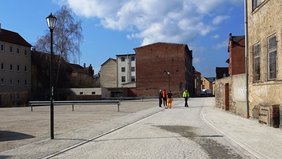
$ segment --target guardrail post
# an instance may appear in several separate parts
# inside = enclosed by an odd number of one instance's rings
[[[33,107],[34,106],[30,105],[31,109],[31,112],[33,112]]]
[[[118,104],[118,113],[120,110],[119,111],[120,102],[118,102],[117,106]]]
[[[72,104],[72,111],[74,111],[74,104]]]

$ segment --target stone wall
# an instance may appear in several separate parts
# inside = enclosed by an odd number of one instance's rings
[[[217,79],[215,82],[215,97],[216,107],[220,108],[225,109],[225,84],[229,83],[229,88],[231,88],[231,87],[230,83],[231,85],[230,79],[231,81],[230,77],[226,77],[226,78]],[[231,89],[229,89],[229,93],[231,96]],[[229,105],[231,103],[229,99]],[[232,98],[228,98],[230,99]]]
[[[240,75],[235,75],[231,76],[232,88],[232,103],[231,108],[232,106],[232,112],[238,115],[242,116],[247,117],[247,110],[246,93],[246,74],[238,74]]]

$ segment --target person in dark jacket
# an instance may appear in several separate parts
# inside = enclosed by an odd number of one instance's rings
[[[162,94],[162,90],[160,90],[159,93],[159,107],[163,107],[161,106],[162,104],[162,99],[163,101],[162,97],[163,98]]]

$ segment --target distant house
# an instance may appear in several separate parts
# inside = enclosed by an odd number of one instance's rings
[[[31,46],[22,36],[15,32],[0,28],[0,86],[0,106],[10,106],[21,105],[25,103],[29,100],[30,96],[31,84]]]
[[[117,80],[117,63],[116,59],[110,58],[104,62],[101,66],[100,73],[100,83],[101,87],[106,88],[116,88],[118,87]]]
[[[55,92],[55,100],[61,99],[65,99],[69,96],[73,94],[71,91],[65,91],[71,88],[90,88],[94,87],[95,83],[94,75],[94,71],[91,65],[88,67],[85,66],[83,67],[77,64],[72,64],[65,61],[64,59],[57,55],[54,55],[53,76]],[[32,100],[49,100],[50,84],[50,75],[49,77],[50,71],[50,54],[34,50],[33,49],[31,58],[32,68]]]
[[[211,77],[207,78],[209,77],[205,77],[201,76],[201,95],[207,95],[211,96],[214,95],[214,86],[215,78]]]
[[[132,88],[136,87],[136,65],[135,54],[123,54],[121,55],[117,55],[117,71],[118,79],[117,77],[118,87],[121,88]]]
[[[170,90],[176,95],[174,96],[179,96],[184,89],[188,89],[192,96],[194,93],[194,72],[192,64],[192,58],[193,60],[192,52],[186,44],[182,44],[166,43],[159,42],[139,47],[134,49],[136,54],[136,94],[139,96],[156,96],[159,90],[162,89]]]
[[[71,69],[71,73],[70,82],[71,88],[87,88],[94,87],[95,83],[94,76],[94,71],[91,64],[90,64],[87,68],[85,63],[83,67],[77,64],[70,64],[69,62],[69,65]]]
[[[201,83],[202,85],[201,77],[201,73],[195,70],[194,73],[195,78],[195,82],[194,86],[195,90],[194,89],[195,96],[200,96],[201,94]]]

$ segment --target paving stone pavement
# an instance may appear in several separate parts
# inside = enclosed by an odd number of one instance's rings
[[[196,109],[202,107],[198,114],[202,120],[200,124],[210,125],[208,131],[197,130],[198,136],[193,134],[196,122],[190,122],[188,127],[175,126],[175,118],[166,116],[167,120],[162,121],[156,125],[151,122],[145,124],[148,129],[166,130],[165,136],[152,138],[145,146],[150,150],[150,147],[160,145],[164,143],[170,142],[176,146],[166,157],[161,157],[157,152],[141,158],[167,158],[171,157],[176,158],[184,158],[182,152],[187,152],[186,158],[214,158],[213,153],[220,153],[218,152],[208,152],[209,146],[213,146],[217,144],[221,150],[226,150],[229,158],[265,158],[274,159],[282,158],[282,153],[280,150],[282,146],[282,129],[272,128],[265,125],[259,124],[257,120],[247,119],[235,115],[220,109],[214,107],[214,98],[190,98],[190,105],[189,109]],[[121,135],[122,133],[116,133],[130,128],[136,120],[137,124],[146,120],[137,121],[148,116],[153,119],[165,112],[176,112],[180,110],[175,108],[170,110],[165,110],[162,108],[157,107],[157,100],[152,100],[145,103],[139,102],[130,102],[123,105],[128,108],[120,111],[127,112],[122,115],[117,115],[111,119],[101,112],[105,116],[105,120],[101,117],[99,122],[85,122],[80,128],[68,129],[66,124],[66,131],[61,131],[55,135],[55,140],[50,140],[46,135],[44,140],[40,140],[12,149],[0,152],[0,158],[41,158],[60,151],[69,149],[70,145],[74,147],[64,153],[53,158],[73,158],[77,157],[92,158],[90,151],[96,152],[97,158],[104,158],[103,153],[99,155],[99,151],[94,151],[104,142],[112,142],[116,143],[121,142],[115,148],[122,152],[125,158],[138,158],[139,153],[137,148],[145,145],[134,145],[138,141],[142,141],[146,136],[141,136],[139,139],[127,137],[127,140],[120,140],[125,138],[120,137],[115,140],[110,140],[106,138],[114,134]],[[224,141],[220,138],[223,136],[232,144],[226,146],[237,150],[229,154],[230,148],[220,147]],[[129,147],[123,145],[131,145],[136,146],[136,152],[132,151],[122,151]],[[166,153],[170,147],[160,147],[161,153]],[[92,148],[84,148],[87,144],[96,142]],[[175,104],[181,105],[182,99],[175,99]],[[129,111],[130,105],[136,105],[135,110]],[[212,141],[203,141],[210,138],[219,138]],[[5,141],[0,141],[0,146],[5,145]],[[83,119],[85,115],[79,115],[78,119]],[[78,149],[82,150],[78,153],[74,153]],[[108,158],[115,158],[109,154]],[[169,137],[165,140],[160,140],[165,137]],[[139,107],[146,105],[145,109]],[[140,126],[140,132],[144,129]],[[1,125],[0,133],[3,130]],[[203,149],[196,149],[200,146]],[[171,154],[178,154],[176,155],[168,156]],[[188,116],[190,111],[187,111]],[[177,138],[178,142],[174,139]],[[120,154],[114,156],[120,156]]]

